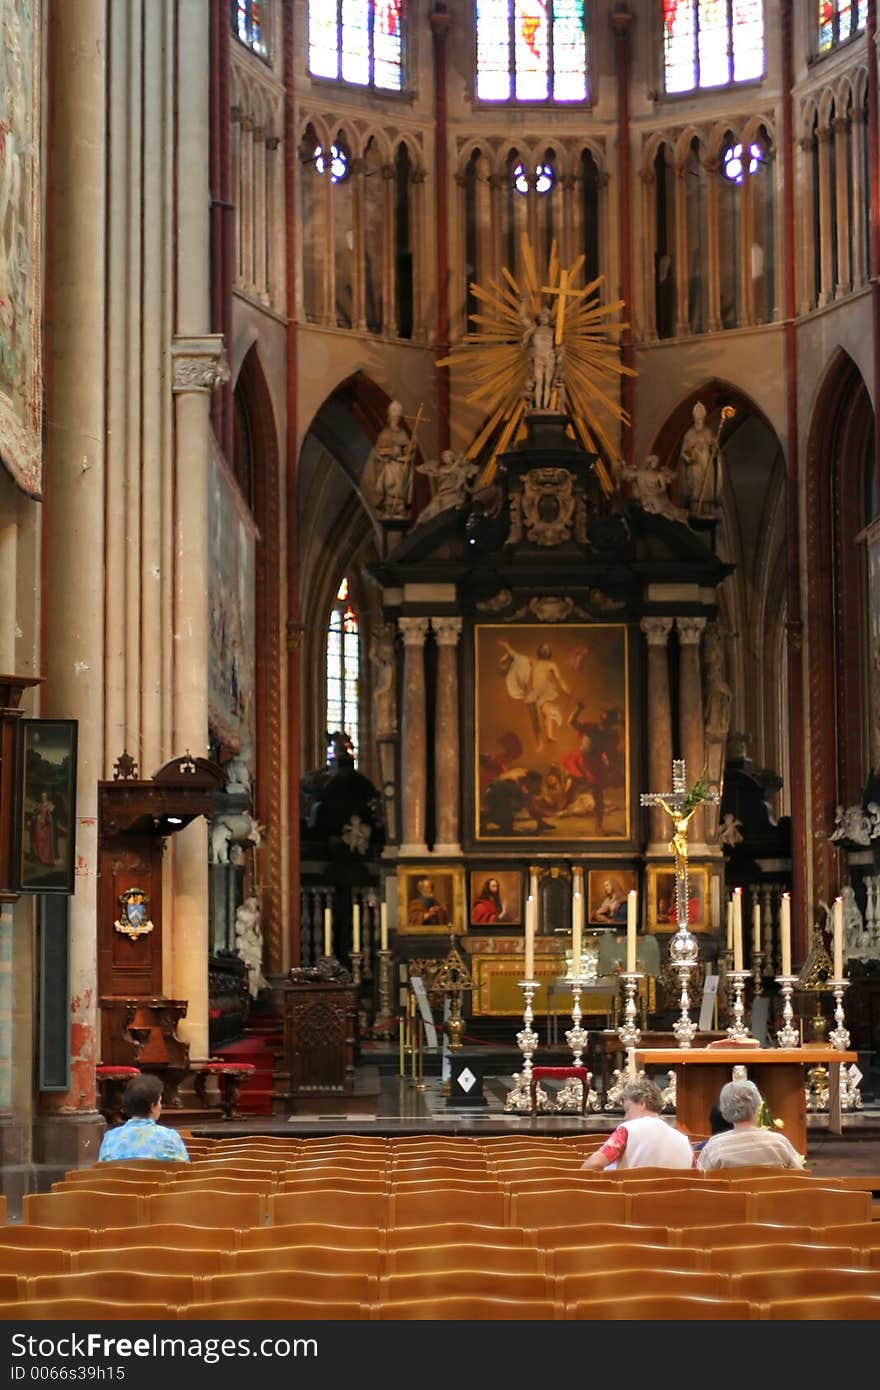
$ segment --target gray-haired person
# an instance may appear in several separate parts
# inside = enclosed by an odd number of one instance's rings
[[[698,1155],[697,1166],[702,1171],[758,1165],[786,1168],[799,1168],[803,1166],[803,1160],[786,1137],[776,1130],[758,1127],[758,1118],[763,1098],[752,1080],[728,1082],[720,1091],[719,1106],[722,1115],[733,1127],[727,1132],[715,1135],[709,1139]]]
[[[675,1169],[693,1168],[693,1151],[686,1135],[661,1118],[663,1099],[658,1086],[651,1080],[640,1077],[626,1083],[621,1094],[625,1118],[601,1147],[586,1160],[582,1167],[591,1170],[610,1168],[628,1169],[648,1166]]]

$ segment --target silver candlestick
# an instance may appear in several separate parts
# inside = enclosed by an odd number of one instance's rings
[[[352,951],[350,955],[352,974],[352,982],[355,987],[359,987],[362,982],[362,970],[364,958],[364,953],[361,951]]]
[[[753,953],[752,968],[751,974],[754,981],[754,994],[759,996],[762,992],[762,979],[763,953],[760,951]]]
[[[390,1038],[395,1024],[392,1009],[392,952],[387,948],[378,950],[379,973],[378,978],[378,1016],[372,1030],[375,1038]]]
[[[538,1035],[532,1028],[533,1015],[532,1002],[536,991],[539,987],[540,981],[518,981],[518,986],[524,993],[523,1029],[516,1034],[516,1042],[523,1055],[522,1071],[514,1074],[514,1085],[508,1093],[504,1105],[505,1112],[531,1112],[531,1089],[532,1057],[539,1043]],[[549,1109],[547,1094],[539,1085],[536,1090],[537,1105],[539,1109]]]
[[[850,1032],[844,1027],[845,1019],[843,1001],[843,996],[850,983],[847,979],[838,978],[829,982],[833,992],[835,1001],[835,1009],[834,1013],[836,1026],[828,1035],[829,1040],[834,1049],[844,1051],[850,1046]]]
[[[675,1034],[680,1048],[689,1048],[698,1029],[698,1025],[689,1018],[690,1001],[689,986],[691,972],[697,968],[699,957],[699,947],[697,941],[687,927],[686,921],[681,920],[681,911],[679,917],[679,928],[671,940],[669,951],[670,960],[679,975],[680,987],[680,1016],[673,1025],[672,1030]]]
[[[626,971],[621,974],[625,989],[624,1021],[618,1028],[618,1035],[622,1044],[626,1047],[638,1045],[641,1039],[641,1033],[638,1023],[638,1011],[636,1000],[638,982],[645,978],[643,973]]]
[[[744,1005],[743,998],[746,981],[751,978],[751,971],[739,970],[730,971],[730,979],[732,983],[734,992],[733,1011],[734,1023],[727,1028],[727,1035],[733,1040],[742,1040],[750,1037],[749,1029],[744,1023]]]
[[[776,977],[776,982],[780,985],[783,997],[783,1027],[777,1031],[776,1035],[778,1043],[781,1048],[794,1048],[799,1046],[800,1042],[799,1032],[793,1025],[793,1010],[791,1000],[794,986],[797,982],[799,976],[793,975],[781,975]]]
[[[571,1015],[573,1027],[565,1032],[565,1038],[573,1054],[573,1065],[582,1066],[582,1053],[588,1042],[588,1033],[581,1028],[582,1013],[580,1003],[581,990],[583,981],[581,976],[571,978],[568,982],[570,986],[572,995],[572,1010]]]

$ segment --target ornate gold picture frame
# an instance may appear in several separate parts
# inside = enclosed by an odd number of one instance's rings
[[[647,905],[646,924],[649,931],[658,933],[673,932],[677,929],[675,894],[675,871],[671,865],[648,865],[646,871],[646,887]],[[711,918],[709,869],[702,865],[690,865],[688,871],[689,895],[689,929],[694,932],[709,931]]]
[[[448,935],[451,929],[462,935],[467,929],[464,905],[464,871],[457,866],[417,865],[399,865],[397,869],[398,895],[398,933],[413,935]]]

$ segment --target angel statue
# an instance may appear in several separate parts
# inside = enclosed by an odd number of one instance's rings
[[[420,513],[418,520],[420,524],[432,519],[443,511],[463,505],[470,493],[479,470],[479,465],[462,454],[447,449],[442,452],[438,460],[432,460],[416,466],[416,470],[432,479],[435,487],[433,496]]]
[[[235,920],[235,939],[236,953],[246,966],[248,974],[248,989],[252,998],[256,998],[260,989],[267,987],[267,982],[263,974],[262,963],[263,939],[260,924],[260,912],[258,898],[250,896],[236,909]]]

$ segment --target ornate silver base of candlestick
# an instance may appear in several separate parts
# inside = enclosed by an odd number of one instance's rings
[[[751,974],[754,982],[754,992],[755,996],[762,994],[762,982],[763,952],[753,953],[753,958]]]
[[[628,1081],[632,1079],[644,1079],[646,1074],[643,1068],[639,1070],[636,1077],[631,1077],[627,1069],[614,1069],[612,1073],[612,1082],[608,1089],[604,1106],[605,1112],[622,1112],[622,1096],[623,1090]]]
[[[680,924],[678,930],[671,940],[669,951],[670,961],[678,972],[680,984],[680,996],[679,1000],[680,1016],[672,1026],[680,1048],[689,1048],[699,1026],[689,1018],[690,1005],[689,982],[691,972],[697,967],[699,958],[699,945],[685,925]]]
[[[568,978],[572,994],[572,1028],[566,1031],[565,1037],[573,1055],[572,1066],[583,1066],[582,1055],[588,1041],[588,1034],[581,1026],[582,1013],[580,1005],[580,997],[584,976]],[[582,1082],[576,1078],[567,1078],[556,1097],[556,1110],[560,1112],[572,1110],[579,1113],[582,1106]],[[597,1110],[601,1107],[597,1094],[590,1084],[592,1074],[588,1074],[587,1085],[588,1089],[587,1102],[587,1109]]]
[[[661,1092],[664,1110],[675,1110],[677,1102],[677,1078],[675,1070],[670,1070],[668,1074],[668,1084]]]
[[[834,979],[829,982],[834,994],[835,1004],[834,1014],[836,1026],[828,1035],[829,1043],[837,1050],[846,1050],[850,1044],[850,1034],[844,1025],[845,1019],[843,1003],[844,992],[849,986],[849,979]]]
[[[637,1046],[641,1038],[641,1032],[638,1023],[638,1008],[636,1002],[638,982],[645,978],[644,973],[634,972],[622,972],[621,977],[624,984],[625,995],[624,1012],[624,1021],[618,1028],[618,1035],[623,1046]]]
[[[524,993],[523,1029],[516,1034],[516,1042],[523,1055],[523,1064],[521,1073],[514,1073],[514,1085],[508,1093],[504,1105],[504,1112],[531,1112],[531,1086],[532,1058],[539,1042],[538,1034],[532,1028],[533,1015],[532,1002],[539,985],[538,981],[519,981],[518,986]],[[537,1106],[541,1111],[551,1108],[548,1096],[542,1087],[538,1086],[536,1092]]]
[[[362,982],[362,969],[364,956],[362,951],[356,952],[352,951],[350,956],[352,975],[352,981],[355,987],[359,987]]]
[[[859,1081],[853,1079],[850,1073],[851,1069],[841,1064],[840,1071],[840,1102],[842,1111],[849,1111],[862,1109],[862,1100]]]
[[[380,950],[378,952],[378,1015],[372,1029],[373,1037],[389,1039],[395,1032],[395,1021],[392,1009],[392,952],[388,949]]]
[[[780,1048],[797,1048],[800,1044],[799,1031],[793,1025],[794,1016],[791,1000],[794,986],[797,982],[799,976],[791,975],[780,975],[775,978],[781,989],[783,997],[783,1027],[777,1030],[776,1036]]]
[[[734,1023],[726,1029],[729,1038],[738,1040],[750,1037],[749,1029],[744,1023],[744,1006],[743,997],[746,981],[751,978],[751,971],[739,970],[730,971],[730,978],[734,993],[733,1009]]]

